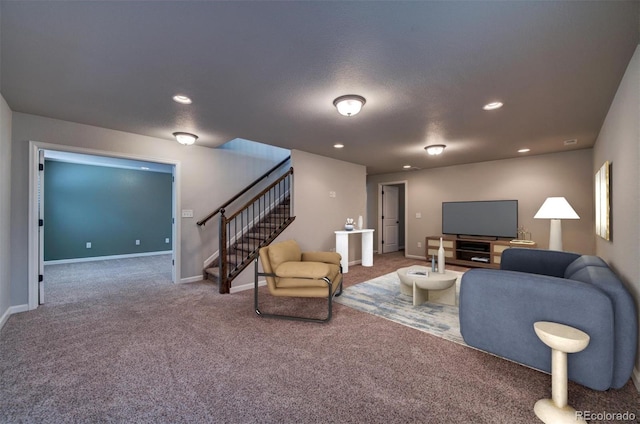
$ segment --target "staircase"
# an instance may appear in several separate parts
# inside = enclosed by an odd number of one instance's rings
[[[227,249],[226,259],[227,275],[229,283],[257,257],[259,248],[271,243],[295,218],[290,215],[290,197],[288,197],[279,204],[259,222],[248,230],[240,239],[230,244]],[[218,257],[205,270],[205,278],[215,282],[221,287],[221,268]],[[229,293],[221,288],[220,293]]]
[[[219,249],[218,253],[211,263],[205,267],[203,274],[204,278],[216,282],[220,293],[230,293],[231,281],[256,259],[260,248],[269,244],[296,219],[291,215],[292,209],[292,195],[293,167],[287,172],[244,205],[235,213],[229,217],[225,216],[225,208],[221,207],[204,220],[197,223],[202,225],[215,214],[220,214],[219,233]]]

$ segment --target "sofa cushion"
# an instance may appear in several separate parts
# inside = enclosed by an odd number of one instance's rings
[[[600,257],[587,255],[582,255],[569,264],[566,269],[564,273],[564,278],[568,278],[571,279],[573,274],[587,266],[593,266],[608,267],[607,263],[602,259]]]
[[[502,251],[500,267],[503,270],[524,272],[529,273],[564,278],[566,267],[581,256],[574,253],[541,249],[517,248],[510,248]]]
[[[302,255],[301,251],[296,241],[292,240],[271,244],[268,249],[269,262],[273,271],[277,270],[279,265],[285,262],[297,262],[301,261]]]

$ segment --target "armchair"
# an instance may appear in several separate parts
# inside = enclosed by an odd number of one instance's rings
[[[259,251],[259,259],[262,266],[263,272],[259,272],[257,258],[255,264],[254,304],[256,314],[262,317],[268,317],[315,322],[328,322],[332,315],[332,298],[342,293],[343,276],[340,264],[341,256],[335,252],[302,252],[295,240],[289,240],[262,247]],[[328,303],[328,313],[325,319],[297,316],[263,313],[259,308],[259,298],[258,281],[259,277],[266,277],[267,287],[272,296],[287,297],[326,298]]]

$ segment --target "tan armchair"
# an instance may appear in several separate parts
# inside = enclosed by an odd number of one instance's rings
[[[258,258],[255,264],[255,276],[254,299],[255,312],[262,317],[268,317],[317,322],[326,322],[330,320],[332,315],[332,298],[342,293],[343,273],[340,265],[341,255],[335,252],[302,252],[295,240],[289,240],[262,247],[259,251],[259,259],[264,272],[258,272]],[[258,303],[258,277],[266,277],[267,286],[271,296],[302,297],[326,298],[328,303],[328,316],[324,319],[308,318],[296,316],[269,314],[260,311]]]

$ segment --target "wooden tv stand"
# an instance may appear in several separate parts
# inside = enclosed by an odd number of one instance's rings
[[[503,251],[511,247],[524,247],[533,248],[537,247],[536,243],[512,243],[510,239],[498,239],[500,240],[466,237],[446,236],[427,236],[425,243],[426,258],[429,263],[433,255],[437,258],[440,239],[442,237],[445,254],[445,263],[456,265],[471,267],[491,268],[498,269],[500,266],[501,255]]]

